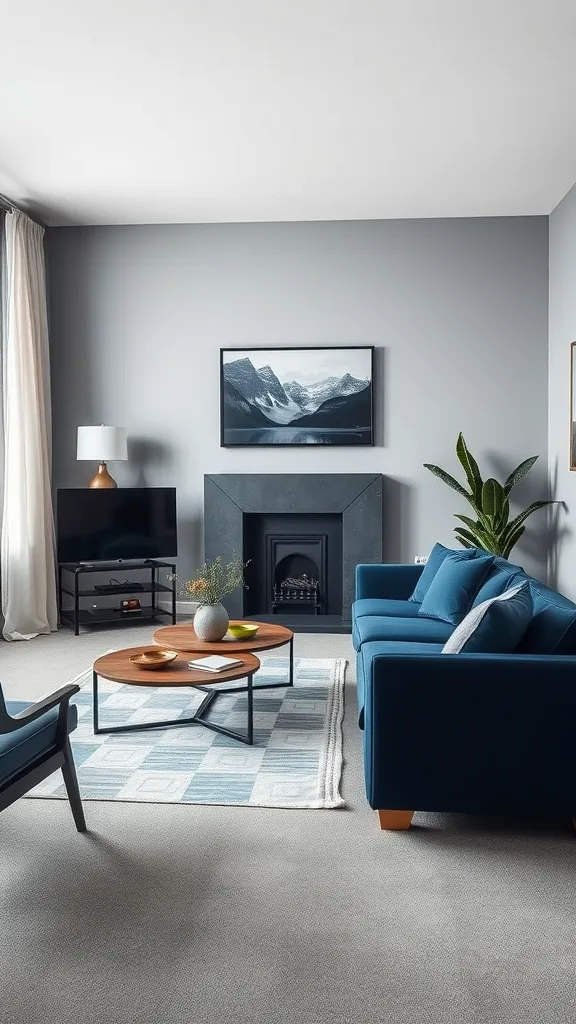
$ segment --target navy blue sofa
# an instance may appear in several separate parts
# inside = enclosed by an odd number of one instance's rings
[[[356,598],[353,608],[353,640],[357,655],[359,723],[363,733],[365,782],[368,802],[379,813],[381,828],[408,829],[415,810],[490,814],[507,813],[576,817],[576,605],[529,576],[534,608],[533,618],[517,650],[511,654],[442,654],[442,647],[455,626],[418,616],[419,605],[409,600],[423,567],[417,565],[358,565],[356,572]],[[501,593],[526,576],[521,568],[497,557],[489,578],[493,591]]]

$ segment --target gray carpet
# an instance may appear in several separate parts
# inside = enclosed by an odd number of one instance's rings
[[[359,738],[354,719],[353,687],[347,689],[344,790],[349,810],[319,812],[195,806],[86,805],[90,834],[78,836],[65,803],[23,800],[0,815],[0,955],[3,966],[0,1005],[1,1024],[234,1024],[349,1024],[353,1022],[408,1024],[563,1024],[573,1018],[575,943],[574,889],[576,846],[567,822],[550,826],[419,815],[410,834],[380,833],[362,794]],[[0,646],[11,693],[28,693],[32,666],[69,652],[60,680],[74,674],[72,662],[100,640],[53,636],[37,643]],[[102,635],[101,649],[132,643],[131,638]],[[317,641],[316,655],[328,655],[331,641],[326,636]],[[335,638],[331,649],[340,657],[345,638]]]

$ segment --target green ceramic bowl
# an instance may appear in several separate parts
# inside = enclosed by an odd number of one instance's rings
[[[259,628],[257,624],[245,623],[236,623],[231,625],[230,623],[228,631],[235,639],[250,639],[254,637]]]

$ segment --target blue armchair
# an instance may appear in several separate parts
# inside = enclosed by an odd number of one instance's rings
[[[77,726],[77,710],[74,705],[70,706],[70,698],[80,690],[77,685],[69,684],[30,705],[26,702],[10,701],[6,702],[0,686],[0,811],[6,808],[55,771],[61,768],[77,831],[86,831],[86,825],[69,738],[70,733]]]

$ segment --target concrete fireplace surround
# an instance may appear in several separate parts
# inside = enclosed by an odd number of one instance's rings
[[[340,514],[342,518],[342,616],[339,622],[332,622],[332,616],[317,616],[312,624],[302,621],[302,630],[315,628],[319,631],[341,631],[349,628],[354,589],[354,574],[357,563],[381,561],[383,552],[383,477],[379,474],[220,474],[204,476],[204,537],[206,558],[212,560],[219,554],[226,560],[236,553],[245,560],[246,516],[253,514]],[[237,591],[223,601],[230,615],[236,618],[246,617],[248,605],[246,591]]]

